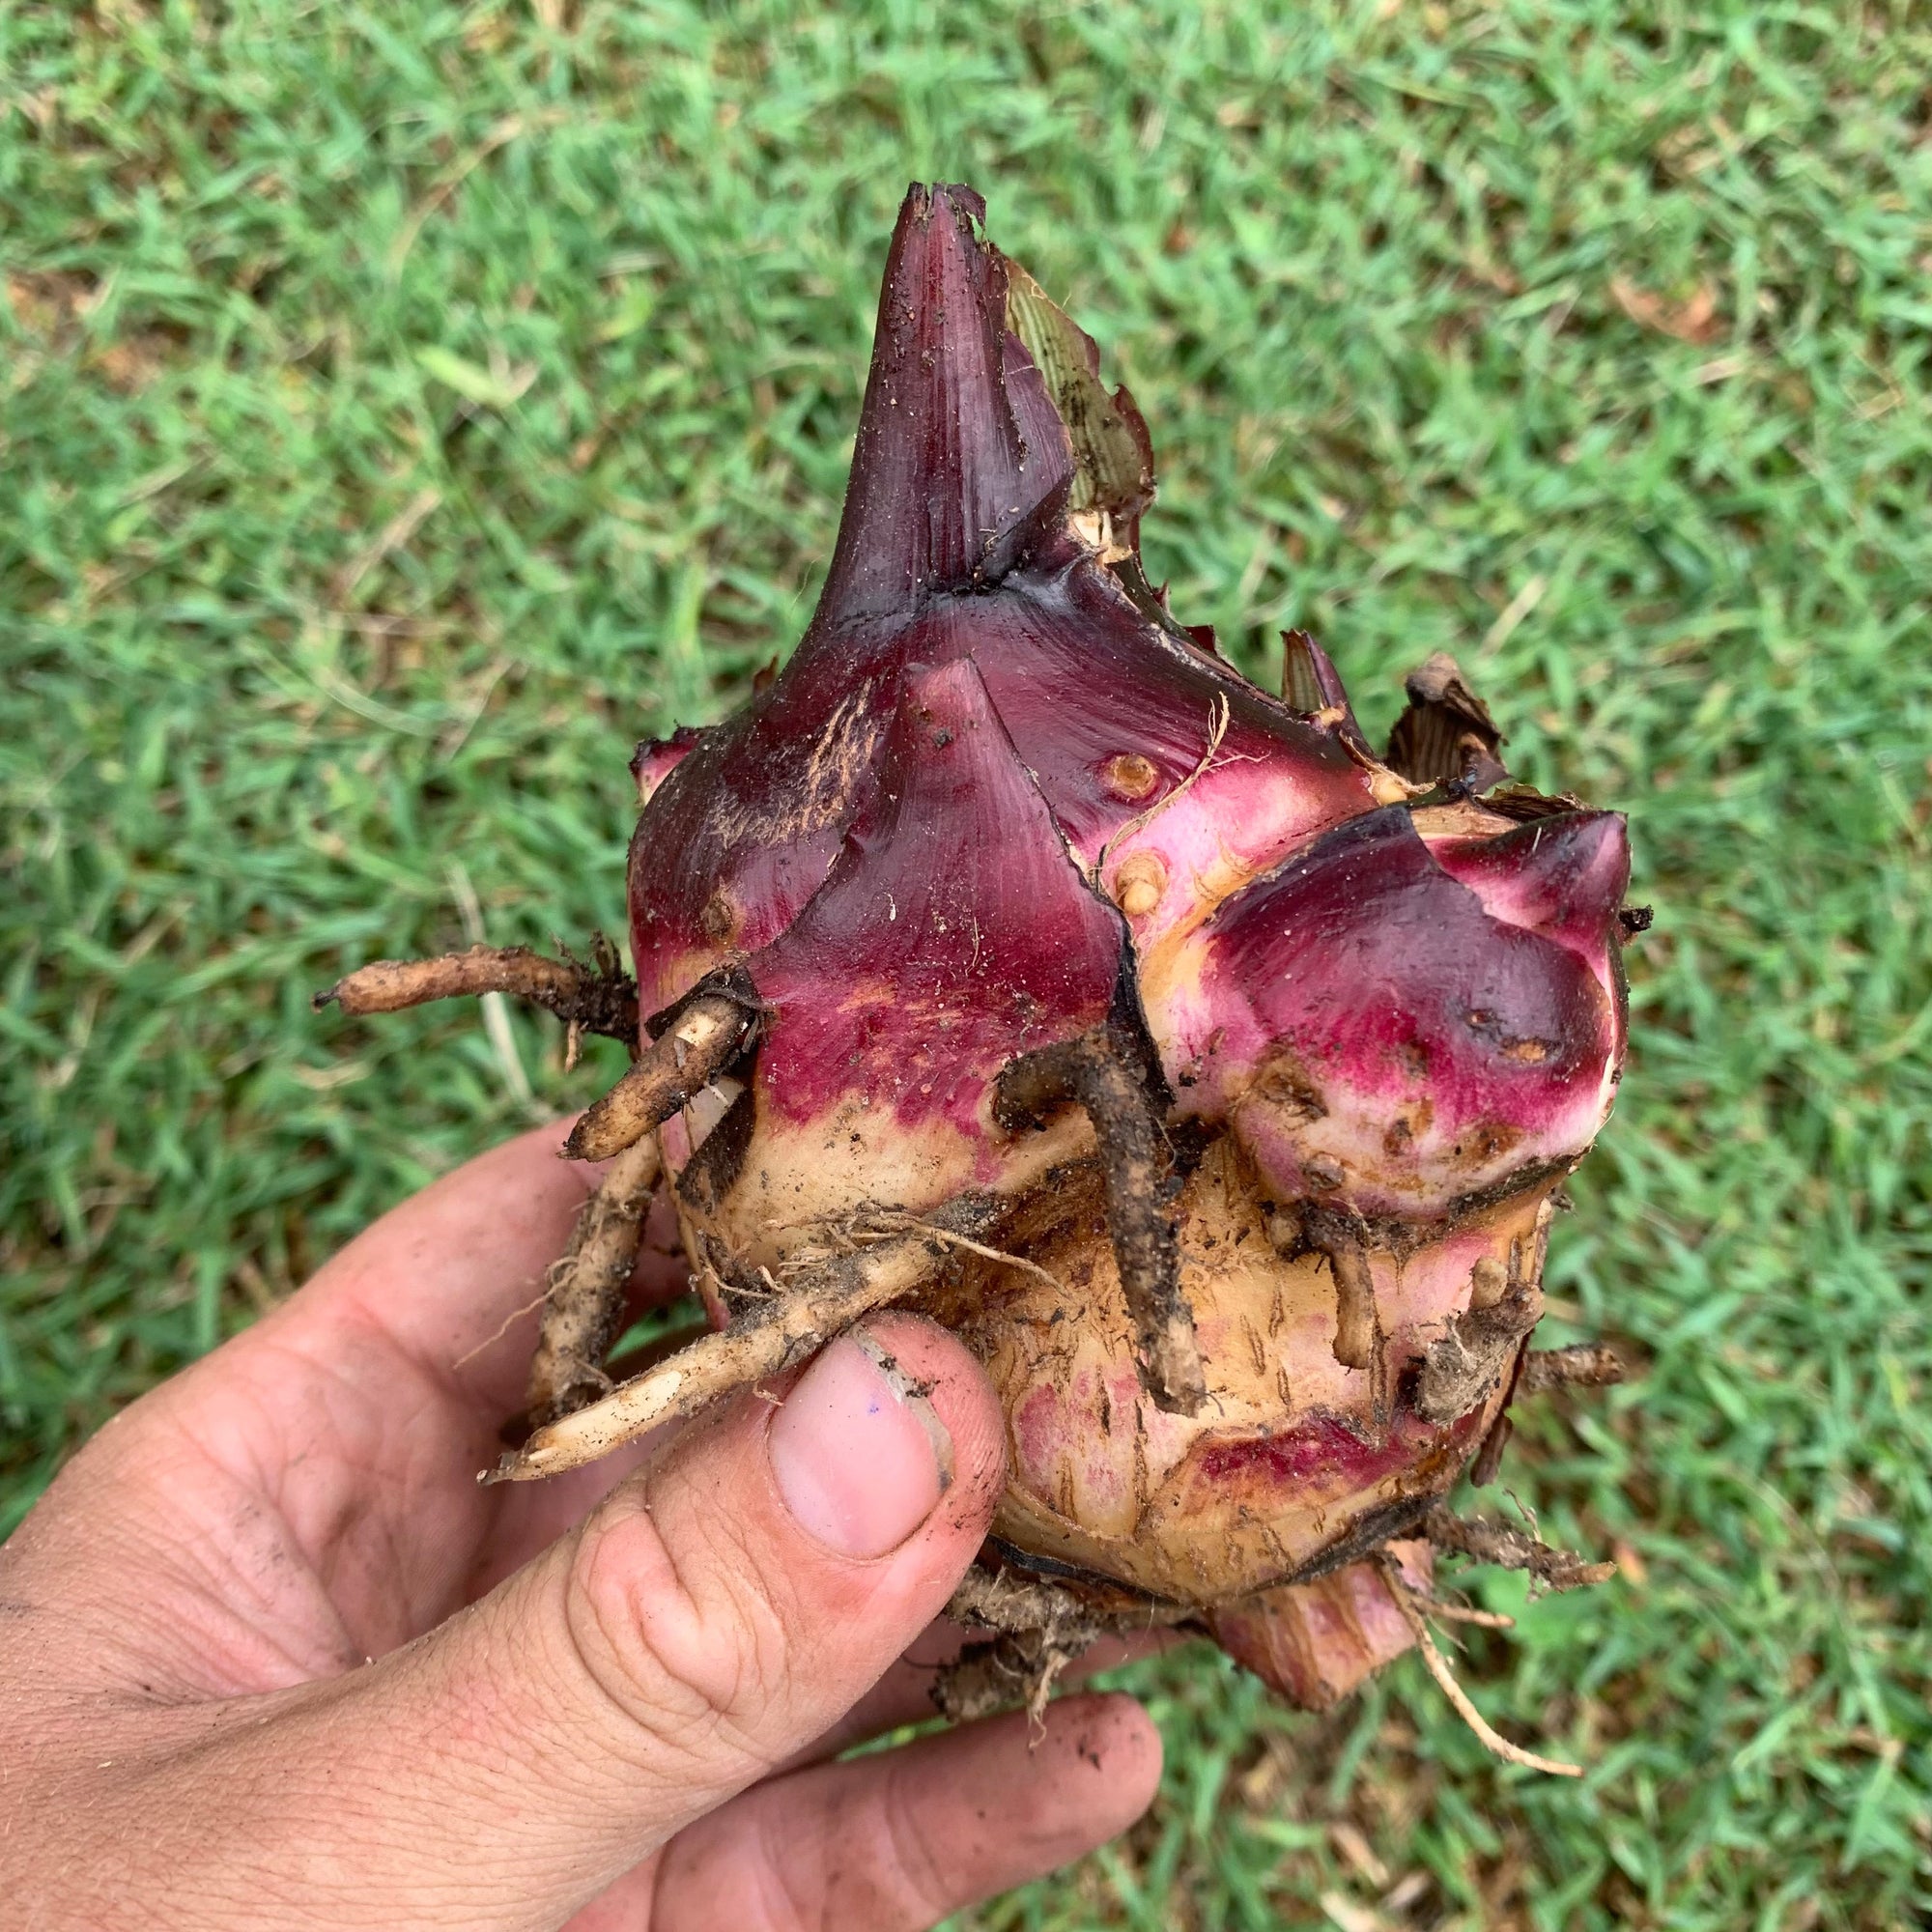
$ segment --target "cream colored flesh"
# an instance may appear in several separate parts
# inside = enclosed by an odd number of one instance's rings
[[[1209,1404],[1196,1419],[1166,1414],[1142,1393],[1093,1175],[1068,1177],[1032,1202],[1008,1238],[1057,1280],[1061,1293],[1030,1274],[968,1264],[936,1313],[961,1330],[986,1363],[1009,1418],[1010,1477],[994,1533],[1027,1554],[1055,1558],[1170,1601],[1208,1606],[1262,1589],[1302,1572],[1374,1511],[1444,1492],[1478,1446],[1506,1397],[1506,1373],[1459,1420],[1426,1424],[1404,1396],[1404,1375],[1470,1305],[1478,1270],[1489,1284],[1512,1264],[1532,1269],[1539,1256],[1539,1197],[1520,1197],[1399,1260],[1385,1249],[1368,1252],[1382,1342],[1369,1369],[1348,1369],[1335,1359],[1336,1293],[1325,1257],[1276,1255],[1266,1233],[1265,1210],[1231,1140],[1209,1148],[1182,1197],[1183,1277],[1208,1375]],[[1312,1427],[1337,1454],[1271,1463],[1271,1447]]]

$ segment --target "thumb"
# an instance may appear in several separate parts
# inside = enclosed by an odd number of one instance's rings
[[[923,1321],[886,1315],[824,1349],[780,1401],[754,1392],[683,1436],[565,1538],[481,1601],[412,1645],[348,1678],[302,1690],[264,1722],[258,1705],[195,1753],[222,1790],[193,1781],[197,1815],[247,1834],[253,1867],[287,1866],[283,1902],[301,1901],[330,1926],[452,1924],[487,1929],[553,1926],[670,1836],[806,1747],[861,1696],[941,1609],[981,1542],[1004,1478],[1004,1426],[984,1374],[954,1339]],[[188,1787],[178,1758],[168,1774],[177,1795]]]

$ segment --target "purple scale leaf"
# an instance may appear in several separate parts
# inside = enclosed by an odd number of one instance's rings
[[[1386,808],[1349,822],[1222,905],[1197,937],[1195,969],[1176,975],[1174,1000],[1151,1015],[1186,1110],[1209,1119],[1231,1119],[1282,1199],[1308,1197],[1367,1213],[1432,1213],[1522,1173],[1582,1152],[1608,1111],[1623,1025],[1616,992],[1571,945],[1493,915],[1478,893],[1446,871],[1404,808]],[[1609,930],[1622,891],[1622,867],[1601,863],[1590,874],[1591,898],[1563,901],[1566,929]],[[1540,911],[1542,867],[1533,849],[1521,845],[1503,873],[1521,911]],[[1570,835],[1600,854],[1621,846],[1621,823],[1608,813]]]
[[[813,627],[830,631],[857,617],[904,613],[931,590],[998,579],[1058,525],[1074,471],[1070,445],[1038,373],[1006,325],[1007,265],[973,231],[984,206],[969,189],[913,186],[904,203],[889,255],[869,373],[838,538]]]
[[[942,1113],[967,1133],[980,1132],[987,1087],[1008,1060],[1086,1031],[1104,1021],[1119,971],[1124,934],[1118,915],[1087,886],[968,661],[909,668],[880,760],[878,789],[851,828],[823,886],[780,939],[747,962],[753,982],[772,1012],[758,1066],[760,1090],[784,1116],[802,1121],[856,1096],[910,1124]]]

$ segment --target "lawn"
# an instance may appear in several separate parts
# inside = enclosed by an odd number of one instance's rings
[[[1327,641],[1373,732],[1394,716],[1401,671],[1446,646],[1487,693],[1528,777],[1628,809],[1653,929],[1633,951],[1634,1066],[1550,1260],[1559,1335],[1618,1334],[1649,1358],[1639,1385],[1525,1406],[1506,1480],[1551,1539],[1617,1556],[1608,1587],[1525,1605],[1518,1579],[1478,1575],[1480,1599],[1522,1613],[1512,1637],[1474,1633],[1461,1667],[1492,1718],[1591,1767],[1576,1784],[1492,1764],[1411,1660],[1328,1720],[1284,1714],[1205,1651],[1134,1672],[1169,1741],[1164,1796],[1127,1842],[969,1920],[980,1927],[1905,1927],[1932,1909],[1932,124],[1924,9],[1753,4],[1008,5],[697,6],[693,0],[0,2],[0,1529],[113,1408],[257,1315],[363,1221],[469,1152],[599,1090],[608,1057],[567,1072],[553,1024],[437,1009],[362,1027],[310,1014],[308,992],[378,952],[585,935],[620,923],[632,741],[721,714],[801,631],[832,543],[890,220],[909,177],[966,179],[988,194],[991,232],[1082,318],[1136,390],[1164,461],[1147,549],[1176,606],[1266,682],[1290,623]]]

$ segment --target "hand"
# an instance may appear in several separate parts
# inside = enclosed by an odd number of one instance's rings
[[[1003,1427],[989,1385],[963,1348],[930,1323],[889,1314],[822,1351],[788,1386],[745,1396],[666,1442],[546,1485],[478,1488],[501,1418],[518,1407],[536,1321],[528,1303],[591,1181],[549,1128],[488,1153],[386,1216],[264,1321],[121,1414],[76,1456],[0,1554],[0,1816],[7,1922],[42,1928],[539,1928],[600,1932],[919,1927],[1074,1857],[1123,1828],[1151,1798],[1160,1747],[1145,1713],[1125,1697],[1070,1696],[1053,1705],[1037,1749],[1017,1716],[838,1763],[844,1746],[923,1714],[930,1670],[896,1661],[941,1609],[982,1538],[1003,1480]]]

